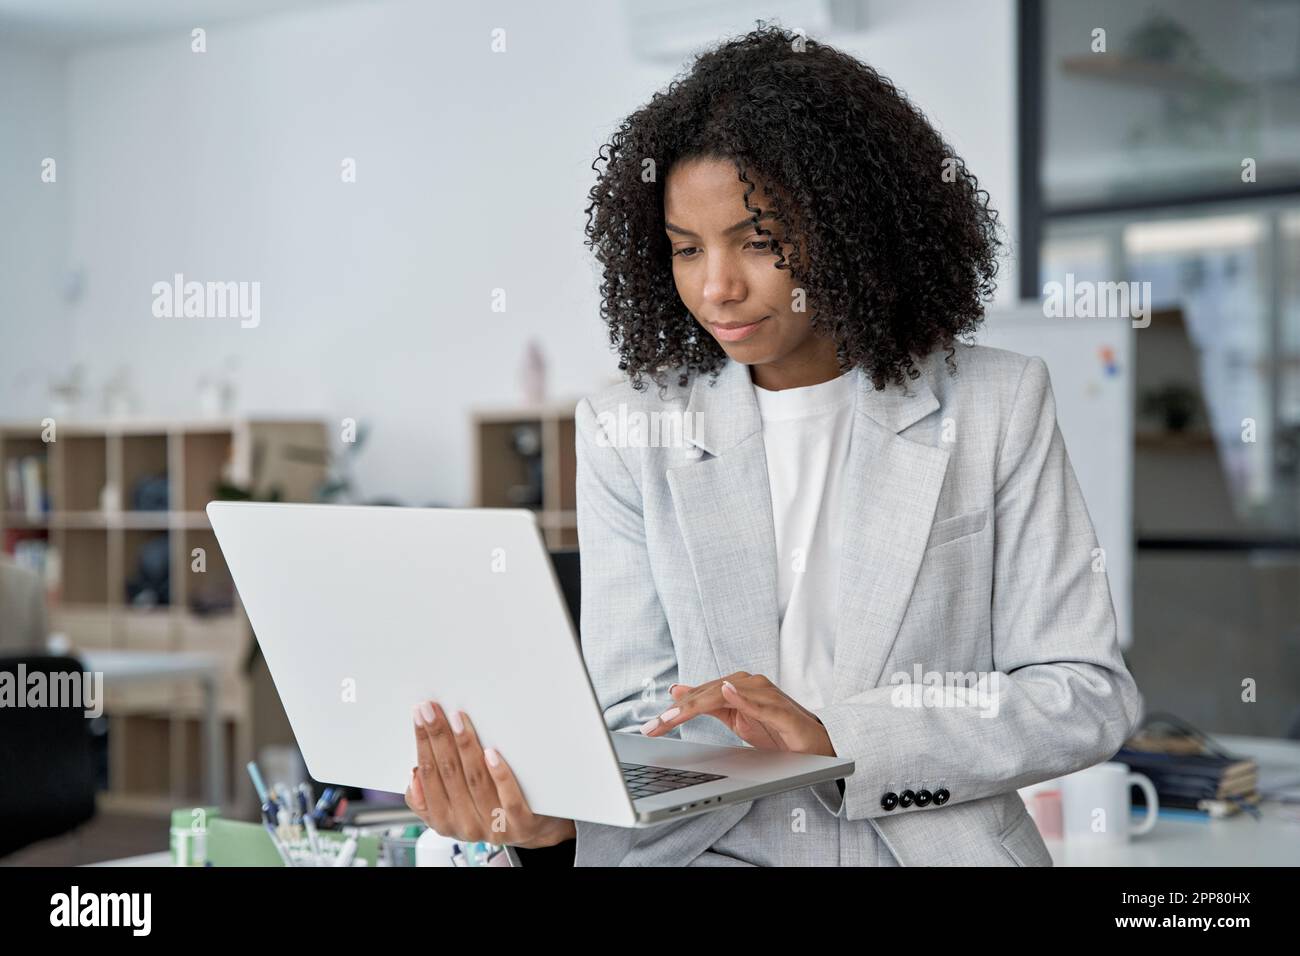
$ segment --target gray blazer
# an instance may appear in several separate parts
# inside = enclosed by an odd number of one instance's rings
[[[949,377],[941,350],[918,363],[924,375],[907,387],[876,391],[864,376],[850,443],[832,697],[819,711],[836,752],[857,762],[842,794],[833,782],[726,807],[712,813],[641,830],[578,822],[575,865],[1049,865],[1052,860],[1016,789],[1109,760],[1139,723],[1142,699],[1120,654],[1105,562],[1061,436],[1048,371],[1042,359],[982,346],[957,347],[957,376]],[[577,511],[582,583],[580,632],[584,657],[609,729],[629,732],[670,705],[670,683],[698,684],[740,671],[766,675],[780,686],[774,530],[760,419],[747,367],[729,359],[712,387],[706,374],[679,388],[674,373],[663,399],[653,382],[641,393],[623,382],[577,404]],[[672,735],[705,743],[745,744],[719,721],[703,716],[680,726]],[[982,693],[912,694],[913,685],[961,680],[984,679]]]

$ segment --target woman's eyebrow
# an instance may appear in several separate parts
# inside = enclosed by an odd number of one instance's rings
[[[727,228],[724,232],[728,234],[734,233],[743,229],[750,228],[755,225],[754,221],[752,217],[741,221]],[[665,221],[665,230],[687,236],[698,237],[696,233],[676,225],[670,222]],[[770,220],[775,218],[775,214],[771,212],[767,212],[759,217],[760,221],[765,220]]]

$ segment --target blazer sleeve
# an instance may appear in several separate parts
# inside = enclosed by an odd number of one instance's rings
[[[918,812],[943,812],[943,807],[1006,792],[1079,770],[1110,758],[1139,724],[1142,699],[1119,650],[1114,609],[1098,542],[1059,429],[1048,371],[1043,359],[1031,356],[1022,370],[995,466],[994,549],[991,619],[993,671],[986,686],[997,706],[902,707],[890,703],[896,684],[873,688],[818,710],[837,754],[855,759],[855,771],[847,781],[840,815],[850,820]],[[938,784],[950,792],[943,806],[882,808],[886,781],[898,782],[902,789]]]
[[[666,616],[660,603],[648,553],[641,492],[619,449],[608,439],[588,399],[582,399],[576,407],[576,502],[581,574],[580,627],[582,654],[609,730],[639,732],[639,725],[670,704],[669,686],[678,679],[678,663]],[[686,862],[708,849],[717,837],[717,812],[643,828],[626,828],[578,821],[574,865],[617,866],[635,846],[665,839],[659,858]],[[680,738],[679,728],[666,735]]]

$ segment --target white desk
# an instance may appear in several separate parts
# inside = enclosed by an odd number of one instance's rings
[[[169,867],[173,865],[170,851],[159,851],[154,853],[144,854],[137,856],[84,864],[83,865],[89,867]]]
[[[225,743],[218,716],[217,660],[213,656],[195,652],[108,651],[89,650],[75,652],[88,670],[103,673],[105,682],[126,682],[197,679],[203,691],[202,735],[204,756],[204,771],[203,782],[205,798],[209,805],[223,806],[225,798],[223,775]]]
[[[1196,866],[1300,866],[1300,822],[1281,815],[1277,804],[1261,802],[1259,820],[1245,814],[1217,820],[1184,818],[1160,815],[1152,831],[1120,845],[1083,844],[1056,839],[1044,840],[1056,866],[1107,866],[1130,867]],[[1211,734],[1215,740],[1231,753],[1254,757],[1264,767],[1286,767],[1300,770],[1300,742],[1263,738]],[[1139,808],[1135,819],[1145,816],[1146,808]]]
[[[1055,866],[1108,866],[1125,867],[1148,866],[1300,866],[1300,822],[1285,819],[1277,811],[1277,804],[1263,803],[1259,821],[1247,815],[1218,820],[1200,820],[1160,817],[1151,833],[1114,848],[1067,845],[1061,840],[1045,840]],[[1257,758],[1263,769],[1264,765],[1300,769],[1300,743],[1268,738],[1213,735],[1228,751]],[[94,864],[101,866],[170,866],[170,854],[164,852]]]

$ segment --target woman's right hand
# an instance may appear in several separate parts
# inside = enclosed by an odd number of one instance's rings
[[[406,791],[406,805],[440,835],[466,843],[481,842],[499,846],[509,844],[527,848],[550,846],[576,837],[576,825],[571,819],[534,814],[528,806],[517,781],[507,764],[493,748],[483,749],[467,714],[454,712],[455,726],[436,702],[427,701],[413,709],[418,762]]]

